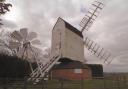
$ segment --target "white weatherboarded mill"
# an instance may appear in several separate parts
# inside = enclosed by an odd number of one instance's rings
[[[50,57],[48,57],[48,61],[49,60],[46,64],[44,64],[40,61],[36,60],[38,65],[38,66],[30,75],[31,77],[27,80],[30,80],[34,82],[35,83],[37,83],[42,80],[42,79],[56,63],[59,59],[67,58],[73,60],[82,61],[80,62],[85,62],[84,55],[84,46],[96,56],[100,59],[102,59],[103,62],[107,64],[110,64],[113,59],[112,55],[107,51],[105,50],[96,43],[88,38],[89,37],[84,37],[84,40],[83,37],[82,33],[84,30],[88,31],[88,30],[91,26],[97,17],[97,12],[99,12],[99,10],[102,10],[103,3],[101,2],[95,1],[95,3],[91,5],[96,8],[95,9],[91,9],[91,11],[88,11],[88,12],[82,20],[80,24],[81,28],[82,27],[81,31],[80,31],[62,19],[60,18],[59,17],[52,31],[52,41]],[[36,78],[33,78],[34,77]],[[38,77],[40,78],[37,78]]]
[[[59,17],[52,31],[52,43],[51,56],[53,56],[57,54],[61,55],[61,58],[68,58],[72,60],[75,60],[83,62],[85,61],[84,58],[84,49],[83,36],[81,32],[71,25],[62,19],[60,18]]]

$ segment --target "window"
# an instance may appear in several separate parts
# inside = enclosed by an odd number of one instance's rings
[[[74,69],[74,73],[82,73],[82,69]]]

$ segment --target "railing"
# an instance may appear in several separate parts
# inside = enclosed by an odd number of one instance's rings
[[[128,80],[127,76],[124,76],[120,77],[111,78],[113,77],[107,77],[103,79],[98,79],[82,80],[84,79],[78,80],[69,80],[59,79],[57,80],[58,79],[54,80],[42,80],[37,84],[32,84],[34,83],[26,80],[29,78],[19,79],[4,78],[0,78],[0,89],[128,89]]]

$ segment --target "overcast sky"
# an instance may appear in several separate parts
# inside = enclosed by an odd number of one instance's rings
[[[3,26],[10,28],[10,30],[17,30],[20,28],[26,27],[31,31],[36,31],[39,35],[39,39],[41,40],[42,44],[42,48],[49,47],[50,47],[51,41],[51,32],[54,25],[57,20],[58,16],[64,19],[79,29],[79,24],[81,20],[84,16],[93,2],[95,0],[7,0],[7,1],[12,3],[13,7],[12,7],[10,12],[3,16],[4,21],[3,21],[5,25]],[[128,21],[128,0],[106,0],[104,9],[103,9],[93,25],[92,26],[89,31],[85,33],[88,37],[100,45],[107,50],[112,53],[112,54],[115,58],[110,65],[104,65],[104,71],[109,72],[128,72]],[[86,51],[85,58],[86,58],[88,63],[100,63],[99,59],[98,59],[90,53],[91,52]]]

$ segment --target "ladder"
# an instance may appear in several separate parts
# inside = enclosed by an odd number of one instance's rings
[[[34,85],[35,84],[36,84],[41,81],[44,77],[54,65],[60,58],[60,57],[61,56],[57,55],[55,56],[54,56],[51,58],[50,59],[47,63],[43,65],[43,62],[37,60],[36,62],[37,62],[38,67],[35,69],[33,71],[30,75],[30,78],[28,78],[28,81],[32,81]]]

